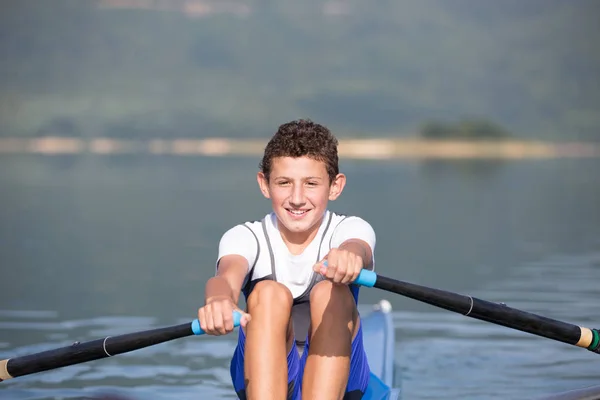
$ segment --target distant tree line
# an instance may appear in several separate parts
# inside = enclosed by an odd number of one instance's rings
[[[495,140],[508,138],[512,136],[508,131],[499,125],[491,121],[483,119],[464,119],[457,122],[448,122],[432,121],[424,123],[421,127],[419,132],[422,137],[428,139],[461,139],[472,140],[491,139]]]

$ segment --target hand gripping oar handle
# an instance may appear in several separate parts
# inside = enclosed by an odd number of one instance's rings
[[[362,269],[358,276],[353,283],[362,286],[370,287],[374,287],[377,279],[377,274],[373,271]],[[328,262],[326,259],[323,263],[324,267],[328,267]]]
[[[195,336],[196,335],[200,335],[205,334],[205,331],[200,327],[200,323],[198,319],[194,319],[191,324],[191,328]],[[233,314],[233,321],[234,327],[239,327],[241,323],[241,319],[242,315],[239,311],[234,311]]]
[[[509,307],[504,304],[495,303],[473,297],[396,280],[379,275],[372,271],[362,269],[354,283],[362,286],[373,287],[414,299],[444,309],[477,319],[555,340],[587,349],[600,355],[600,330],[581,327]],[[327,266],[326,260],[323,265]]]
[[[0,361],[0,382],[12,378],[104,358],[128,352],[179,338],[194,335],[201,335],[206,332],[200,328],[200,322],[196,319],[189,323],[114,336],[109,336],[103,339],[99,339],[82,343],[76,342],[70,346],[60,348]],[[241,313],[234,310],[233,317],[234,327],[239,326],[241,321]]]

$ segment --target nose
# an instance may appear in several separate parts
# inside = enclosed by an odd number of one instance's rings
[[[291,205],[295,207],[299,207],[305,204],[305,199],[303,189],[303,185],[293,185],[293,187],[290,199],[290,205]]]

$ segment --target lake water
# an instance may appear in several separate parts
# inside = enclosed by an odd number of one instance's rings
[[[259,193],[255,180],[257,158],[113,157],[81,156],[54,157],[7,155],[0,157],[0,360],[116,334],[191,321],[202,302],[204,281],[212,275],[219,235],[234,224],[260,218],[269,211],[269,204]],[[341,167],[349,178],[343,197],[329,207],[338,212],[357,214],[371,222],[378,235],[376,254],[377,269],[382,275],[475,296],[583,326],[600,327],[600,163],[599,159],[496,162],[463,162],[345,161]],[[476,320],[373,289],[361,290],[361,308],[385,298],[393,304],[397,338],[396,353],[404,399],[526,399],[600,383],[600,357],[586,350]],[[73,399],[113,392],[135,399],[188,399],[233,398],[227,365],[236,340],[234,335],[220,338],[190,337],[115,357],[14,379],[0,384],[0,399]]]

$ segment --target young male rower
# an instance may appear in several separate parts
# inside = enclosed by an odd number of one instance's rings
[[[273,210],[261,220],[238,225],[225,232],[220,241],[217,262],[217,274],[206,282],[205,305],[197,311],[201,327],[209,334],[222,335],[233,331],[232,313],[237,307],[240,291],[245,294],[247,314],[243,312],[238,341],[231,364],[231,374],[235,391],[240,399],[360,399],[366,389],[370,372],[363,346],[360,319],[357,310],[358,286],[351,284],[363,268],[372,269],[374,262],[375,234],[369,223],[359,217],[336,214],[328,210],[328,201],[338,199],[344,188],[347,178],[339,172],[338,163],[337,140],[326,127],[307,120],[298,120],[281,125],[266,146],[257,177],[261,193],[271,201]]]

